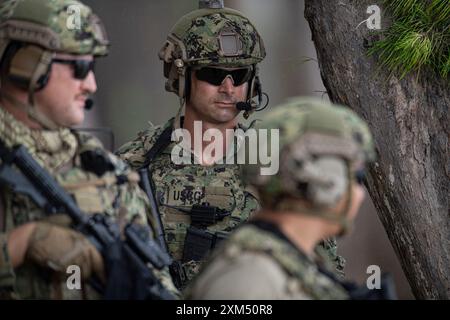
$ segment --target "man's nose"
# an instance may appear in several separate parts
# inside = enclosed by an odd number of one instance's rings
[[[235,88],[233,78],[230,76],[232,75],[227,75],[219,87],[219,92],[230,94],[234,93]]]
[[[93,71],[90,71],[87,76],[83,81],[82,79],[82,89],[87,91],[91,93],[95,93],[97,90],[97,88],[96,79]]]

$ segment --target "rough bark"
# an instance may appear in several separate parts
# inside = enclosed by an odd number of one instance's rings
[[[370,16],[366,12],[368,6],[377,3],[381,7],[381,1],[368,0],[305,0],[305,16],[309,22],[317,52],[322,78],[331,100],[349,106],[367,121],[374,136],[378,160],[370,167],[367,182],[368,190],[416,298],[427,299],[450,299],[450,220],[448,204],[449,168],[448,154],[450,89],[450,83],[429,70],[418,75],[411,75],[402,80],[395,77],[389,78],[387,70],[380,70],[376,57],[367,57],[367,45],[373,41],[374,32],[368,29],[364,23],[357,28],[358,24]],[[389,22],[384,16],[382,22],[383,28]]]

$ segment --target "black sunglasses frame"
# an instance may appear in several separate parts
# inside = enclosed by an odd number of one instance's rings
[[[57,63],[70,65],[73,67],[74,73],[73,75],[75,79],[84,80],[88,75],[90,71],[94,71],[95,66],[95,62],[94,60],[72,59],[58,59],[54,58],[56,59],[52,59],[52,63]]]
[[[220,86],[224,80],[227,76],[231,76],[233,83],[235,87],[239,86],[251,80],[254,75],[253,68],[250,67],[234,69],[235,70],[229,70],[221,68],[211,67],[205,67],[194,70],[197,79],[208,83],[215,86]]]

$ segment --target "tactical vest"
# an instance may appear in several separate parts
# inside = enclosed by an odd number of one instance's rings
[[[50,152],[47,163],[43,157],[34,157],[46,170],[51,173],[62,187],[73,196],[81,210],[89,214],[104,213],[115,218],[117,222],[136,221],[147,222],[146,211],[150,209],[144,194],[139,190],[137,174],[125,169],[126,165],[116,157],[106,152],[98,140],[88,135],[72,132],[76,144],[74,148],[68,148],[69,155],[61,156],[61,159],[70,159],[65,163],[54,164]],[[25,299],[68,299],[99,298],[98,294],[87,284],[82,286],[82,290],[68,290],[65,279],[57,278],[48,271],[26,262],[21,266],[15,269],[15,281],[14,296]],[[33,201],[24,195],[13,193],[9,190],[1,189],[3,212],[6,219],[3,232],[7,232],[23,224],[34,221],[45,220],[65,226],[69,226],[69,221],[61,219],[62,215],[57,215],[51,218],[47,217],[41,208],[37,207]],[[38,145],[43,142],[35,138],[30,130],[30,135],[9,136],[0,129],[3,138],[8,145],[22,144],[26,146],[30,153],[34,156],[33,144]],[[121,175],[128,176],[128,183],[119,182],[117,178]],[[27,129],[22,129],[27,133]]]
[[[211,166],[204,166],[196,164],[176,165],[171,160],[171,152],[176,143],[171,141],[171,133],[173,129],[173,118],[165,126],[157,127],[140,134],[137,140],[126,145],[118,151],[119,156],[134,168],[148,166],[150,180],[154,183],[160,213],[164,228],[166,241],[169,251],[173,258],[182,264],[182,268],[173,274],[175,283],[182,287],[197,273],[201,264],[213,249],[233,230],[243,222],[247,220],[251,214],[260,207],[256,199],[244,186],[240,176],[239,165],[216,164]]]
[[[238,229],[230,238],[223,247],[219,248],[214,254],[211,261],[216,257],[220,259],[225,259],[230,261],[239,257],[242,253],[247,252],[259,253],[266,256],[279,265],[286,274],[288,281],[289,288],[286,288],[286,292],[291,292],[294,290],[299,290],[313,299],[335,299],[340,300],[349,298],[347,291],[339,282],[328,276],[320,271],[317,264],[302,254],[290,243],[271,232],[260,228],[251,224],[247,224]]]

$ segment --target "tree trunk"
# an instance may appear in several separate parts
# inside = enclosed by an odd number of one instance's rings
[[[450,87],[449,82],[428,70],[418,75],[410,75],[401,80],[395,77],[389,78],[387,70],[380,70],[376,58],[367,56],[367,44],[373,41],[375,33],[367,28],[366,23],[358,24],[369,17],[365,10],[376,1],[381,8],[381,1],[367,0],[305,0],[305,16],[309,23],[317,52],[322,79],[332,101],[348,105],[367,121],[374,136],[378,160],[369,169],[367,187],[391,242],[401,263],[416,298],[423,299],[450,299],[450,220],[448,204],[449,167],[448,154]],[[387,17],[382,18],[382,26],[387,25]]]

